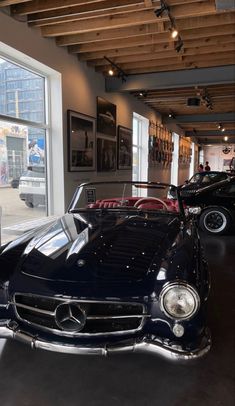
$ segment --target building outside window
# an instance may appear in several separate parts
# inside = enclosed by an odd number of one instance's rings
[[[0,57],[0,205],[2,208],[2,226],[3,230],[2,237],[2,243],[6,240],[12,239],[12,234],[18,234],[17,225],[19,229],[21,223],[27,220],[31,221],[47,215],[47,211],[46,150],[46,135],[48,130],[46,106],[46,88],[47,82],[46,78],[25,68]]]

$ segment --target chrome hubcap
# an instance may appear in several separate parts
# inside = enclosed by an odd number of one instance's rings
[[[216,211],[211,211],[205,215],[204,221],[204,225],[207,230],[211,232],[217,233],[222,231],[225,229],[227,221],[225,216],[223,213]]]

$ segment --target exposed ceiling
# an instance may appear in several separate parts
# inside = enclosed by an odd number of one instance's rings
[[[126,86],[125,90],[130,92],[163,115],[165,122],[172,120],[180,125],[188,136],[193,136],[202,143],[223,141],[224,135],[228,135],[230,142],[235,141],[235,70],[229,81],[223,74],[213,81],[214,73],[222,73],[221,67],[235,66],[235,0],[85,0],[0,0],[0,7],[4,7],[14,18],[27,22],[29,26],[40,30],[43,37],[54,37],[58,46],[67,47],[70,53],[77,54],[80,61],[85,61],[97,71],[107,76],[111,66],[120,83],[120,89],[115,89],[122,91],[123,80],[127,83],[133,76],[140,85],[133,88]],[[172,72],[175,76],[197,71],[203,73],[205,68],[211,70],[211,81],[195,80],[187,83],[182,80],[182,85],[166,84],[165,88],[157,86],[147,86],[144,76],[166,74]],[[198,106],[188,106],[190,98],[198,98]],[[174,27],[179,33],[175,40],[171,38],[171,32]],[[221,128],[225,127],[226,131],[222,133]]]

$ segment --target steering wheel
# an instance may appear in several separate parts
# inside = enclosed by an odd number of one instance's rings
[[[151,202],[159,203],[162,204],[163,207],[165,211],[168,211],[168,207],[166,203],[162,200],[158,198],[152,197],[148,197],[150,198],[141,198],[135,202],[134,207],[138,208],[141,204]]]

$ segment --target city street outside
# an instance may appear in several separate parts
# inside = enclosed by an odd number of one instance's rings
[[[36,221],[36,219],[40,219],[46,216],[46,210],[45,206],[39,206],[35,208],[28,208],[23,201],[20,200],[19,195],[19,190],[8,187],[0,187],[0,206],[2,209],[2,216],[0,222],[2,230],[1,231],[1,243],[9,241],[17,237],[22,232],[21,229],[24,228],[22,224],[28,222]],[[22,225],[22,227],[19,226]]]

